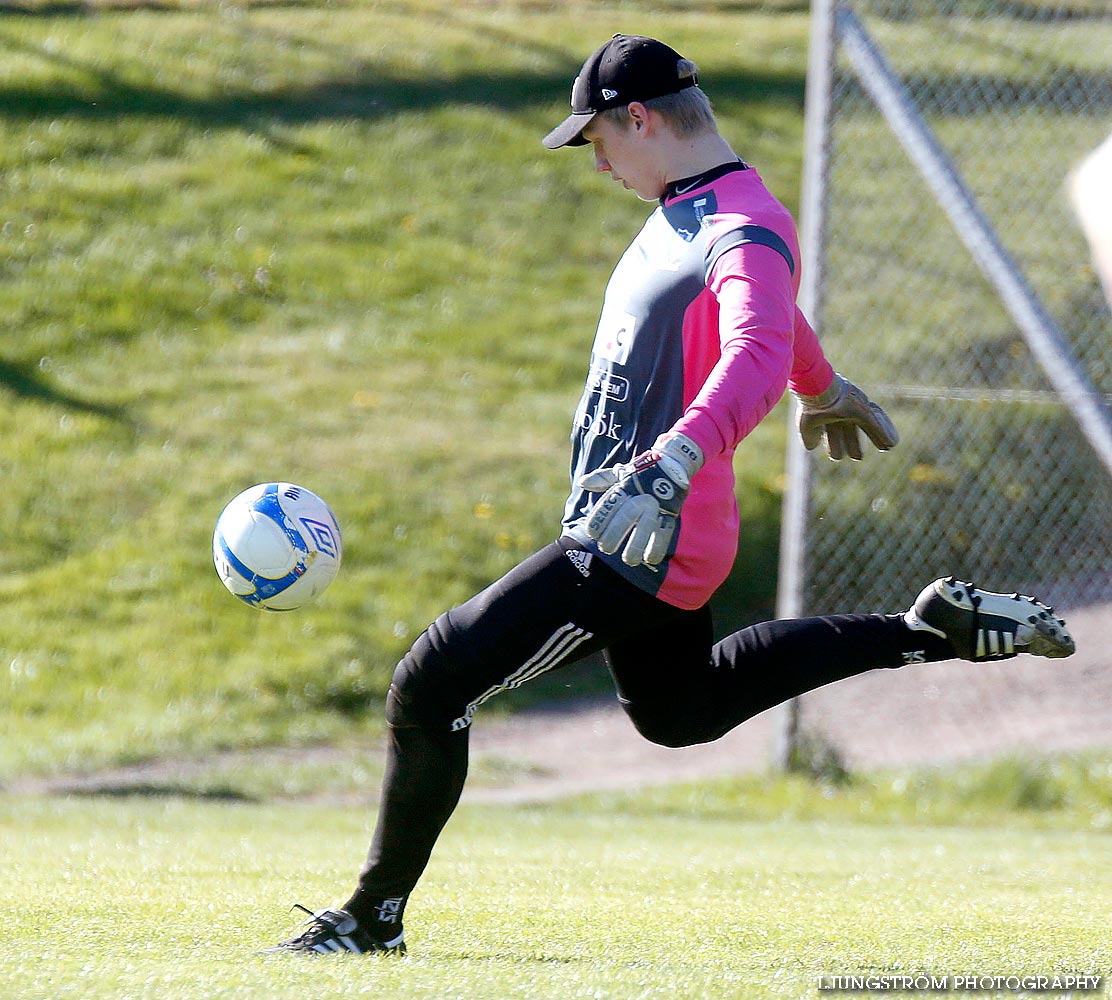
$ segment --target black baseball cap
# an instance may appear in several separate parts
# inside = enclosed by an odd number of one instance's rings
[[[679,77],[678,65],[683,57],[663,42],[643,36],[616,34],[587,59],[573,85],[571,97],[572,114],[542,140],[544,146],[550,149],[588,144],[581,133],[597,112],[679,92],[696,84],[695,76]]]

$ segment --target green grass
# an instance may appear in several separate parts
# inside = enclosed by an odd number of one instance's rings
[[[330,741],[375,718],[392,666],[427,623],[554,537],[566,489],[568,432],[608,271],[648,210],[594,173],[587,153],[543,151],[538,138],[565,113],[568,86],[586,51],[620,28],[660,34],[697,53],[730,137],[792,205],[798,188],[806,12],[797,6],[603,3],[569,9],[557,3],[363,2],[117,5],[30,4],[0,22],[0,305],[8,331],[0,341],[0,516],[8,528],[0,542],[0,778],[233,746]],[[337,581],[315,608],[287,616],[263,616],[229,598],[211,570],[211,529],[224,502],[249,484],[274,479],[299,481],[330,500],[345,532],[345,564]],[[744,447],[738,461],[747,532],[742,573],[722,595],[723,628],[769,614],[773,602],[783,425],[780,414]]]
[[[366,811],[299,804],[218,804],[180,799],[0,799],[0,875],[5,886],[5,960],[0,966],[0,994],[13,1000],[275,998],[333,995],[455,998],[753,998],[814,996],[818,976],[878,973],[985,974],[1112,973],[1112,859],[1106,833],[1084,832],[1084,817],[1065,808],[1059,829],[1033,829],[1022,821],[1023,807],[982,802],[969,827],[875,820],[885,808],[878,793],[872,818],[855,818],[836,807],[842,792],[818,793],[808,819],[783,806],[790,783],[769,782],[764,797],[753,788],[730,804],[715,790],[692,788],[683,810],[663,807],[657,796],[574,800],[565,805],[529,808],[461,807],[447,829],[406,919],[411,956],[404,961],[263,959],[250,954],[293,930],[288,904],[322,905],[346,893],[365,849],[372,815]],[[960,780],[937,781],[953,798],[960,803]]]
[[[1100,754],[1076,754],[1043,759],[1026,756],[1006,756],[984,762],[937,769],[902,769],[872,773],[850,771],[834,756],[804,742],[792,772],[782,776],[758,775],[667,785],[645,791],[598,793],[590,798],[594,810],[620,815],[663,815],[693,819],[744,817],[750,820],[838,821],[859,824],[968,827],[992,827],[1005,815],[1009,828],[1112,833],[1112,759]],[[384,759],[382,740],[362,740],[320,748],[277,748],[164,761],[128,772],[71,776],[60,781],[60,790],[77,794],[129,797],[156,796],[253,803],[318,800],[363,801],[380,786]],[[509,754],[483,753],[473,760],[467,780],[469,789],[522,787],[547,772],[544,764],[525,763]]]
[[[532,808],[463,807],[450,823],[406,923],[414,954],[404,962],[273,962],[250,954],[292,930],[289,903],[320,905],[346,893],[369,839],[371,810],[312,804],[312,792],[365,797],[381,766],[360,745],[376,739],[381,692],[395,660],[426,623],[553,536],[566,482],[568,429],[607,272],[647,210],[592,173],[586,153],[545,154],[537,139],[565,112],[567,88],[586,51],[619,29],[661,35],[697,57],[728,137],[794,209],[798,185],[807,10],[800,2],[522,2],[75,3],[27,0],[0,16],[0,308],[0,520],[0,780],[168,756],[200,761],[187,776],[156,780],[124,797],[0,797],[4,938],[0,998],[96,1000],[340,996],[475,998],[813,997],[819,974],[898,971],[1110,974],[1109,772],[1105,761],[1013,762],[946,773],[720,782]],[[345,568],[319,604],[298,614],[268,617],[236,604],[219,586],[208,559],[212,524],[225,501],[253,481],[298,480],[331,500],[345,529]],[[769,612],[773,593],[784,420],[782,411],[739,450],[738,466],[745,532],[740,566],[718,606],[723,629]],[[338,742],[340,753],[276,766],[212,751]],[[478,785],[520,780],[515,763],[492,761],[473,776]]]
[[[544,152],[538,138],[565,113],[569,84],[586,51],[618,29],[659,34],[696,56],[727,136],[793,209],[799,182],[808,9],[801,2],[497,2],[428,0],[217,3],[28,1],[0,16],[0,302],[7,326],[0,345],[0,625],[0,779],[238,747],[339,742],[378,726],[381,697],[394,663],[428,622],[553,537],[566,488],[568,431],[608,271],[648,210],[592,171],[586,151]],[[225,501],[250,483],[278,478],[305,483],[333,503],[346,535],[344,570],[317,606],[288,616],[261,615],[236,603],[219,587],[209,559],[212,526]],[[772,613],[785,426],[782,408],[740,447],[736,464],[744,528],[737,570],[715,603],[721,632]],[[933,491],[949,502],[998,426],[974,419],[962,459],[946,465],[929,453],[930,415],[911,405],[900,410],[908,467],[878,525],[886,538],[909,500]],[[866,353],[848,347],[836,358],[866,384],[891,379],[918,327],[952,327],[971,308],[959,264],[942,276],[953,294],[929,301],[915,294]],[[1024,52],[979,47],[974,36],[958,50],[965,71],[1003,79],[1024,70]],[[863,169],[857,191],[869,234],[892,228],[889,197],[867,186],[906,176]],[[878,498],[856,471],[843,470],[827,522],[854,520]],[[908,281],[907,269],[861,248],[867,280],[846,282],[865,296]],[[1039,506],[1039,463],[1001,465],[999,490]],[[925,35],[915,35],[914,72],[942,77],[948,69]],[[990,324],[968,355],[997,355],[1014,346],[1008,330]],[[1081,21],[1054,25],[1063,61],[1094,25]],[[949,559],[988,543],[953,529],[938,546]],[[880,127],[868,115],[849,136],[870,148]],[[1066,115],[1039,122],[1066,141],[1077,124]],[[957,143],[981,125],[973,118],[948,124]],[[916,368],[931,370],[934,347],[922,348]],[[1037,18],[1024,29],[1039,40],[1050,30]],[[894,20],[884,32],[921,30]]]
[[[856,824],[989,828],[1005,823],[1009,829],[1048,830],[1106,833],[1112,830],[1112,763],[1104,756],[1078,755],[1056,758],[1005,757],[985,762],[938,769],[917,769],[858,774],[829,765],[780,777],[727,778],[690,785],[673,785],[636,793],[614,793],[595,796],[596,806],[622,813],[684,817],[691,819],[741,817],[756,820],[836,821]]]

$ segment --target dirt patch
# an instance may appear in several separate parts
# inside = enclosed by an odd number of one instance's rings
[[[1073,612],[1067,618],[1079,652],[1066,660],[1053,660],[1024,656],[998,663],[975,664],[953,661],[871,672],[807,694],[800,701],[801,726],[834,746],[850,769],[937,765],[1016,754],[1050,754],[1112,747],[1112,656],[1105,633],[1112,629],[1111,604]],[[549,770],[523,785],[468,790],[470,800],[517,801],[551,798],[582,791],[634,787],[724,775],[762,772],[771,767],[782,728],[783,708],[763,713],[713,744],[676,750],[653,746],[638,736],[613,700],[572,706],[561,712],[526,713],[485,727],[475,723],[473,754],[511,755]]]
[[[1112,748],[1112,655],[1104,633],[1112,629],[1112,603],[1070,613],[1067,618],[1079,651],[1066,661],[1021,656],[1001,663],[971,664],[955,661],[873,672],[814,691],[800,700],[802,727],[833,745],[851,770],[943,764],[1023,753],[1046,754]],[[489,776],[468,786],[463,801],[517,803],[544,801],[582,792],[631,788],[767,770],[771,766],[784,710],[775,708],[749,721],[715,743],[684,749],[667,749],[648,743],[634,730],[613,698],[594,698],[524,711],[509,717],[477,716],[471,735],[473,771]],[[192,775],[236,767],[237,761],[278,764],[318,757],[322,763],[342,752],[330,748],[264,750],[197,761],[159,761],[84,777],[20,782],[7,790],[28,793],[73,792],[124,793],[145,787],[167,790],[187,785]],[[373,788],[358,798],[364,803],[378,793]],[[489,779],[501,772],[507,776],[504,784]],[[374,757],[379,749],[358,752]]]

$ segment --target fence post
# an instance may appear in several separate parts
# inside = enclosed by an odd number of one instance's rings
[[[1003,245],[948,156],[913,103],[903,85],[853,13],[844,7],[837,12],[835,29],[861,81],[930,188],[974,260],[996,290],[1005,308],[1021,331],[1048,378],[1072,412],[1079,427],[1108,473],[1112,477],[1112,415],[1067,345],[1067,340]]]
[[[817,332],[821,324],[823,255],[825,235],[825,194],[829,159],[830,122],[835,44],[835,0],[813,0],[805,96],[803,172],[800,206],[800,236],[802,264],[799,305]],[[799,405],[793,398],[787,448],[785,486],[782,514],[776,612],[778,618],[797,618],[803,613],[810,486],[809,457],[794,429]],[[774,767],[782,772],[789,768],[798,739],[800,705],[797,697],[782,705],[773,754]]]

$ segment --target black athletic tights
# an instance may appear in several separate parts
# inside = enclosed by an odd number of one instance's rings
[[[908,661],[951,659],[955,651],[942,639],[906,628],[899,614],[841,615],[764,623],[747,628],[713,644],[710,610],[682,611],[639,590],[566,538],[537,553],[471,600],[436,619],[397,666],[388,698],[389,745],[378,823],[357,890],[344,907],[367,926],[384,911],[395,925],[405,900],[423,872],[438,835],[457,804],[467,772],[469,723],[476,708],[491,696],[599,650],[603,650],[620,702],[642,736],[672,748],[712,741],[766,709],[822,685],[879,667],[897,667]]]

